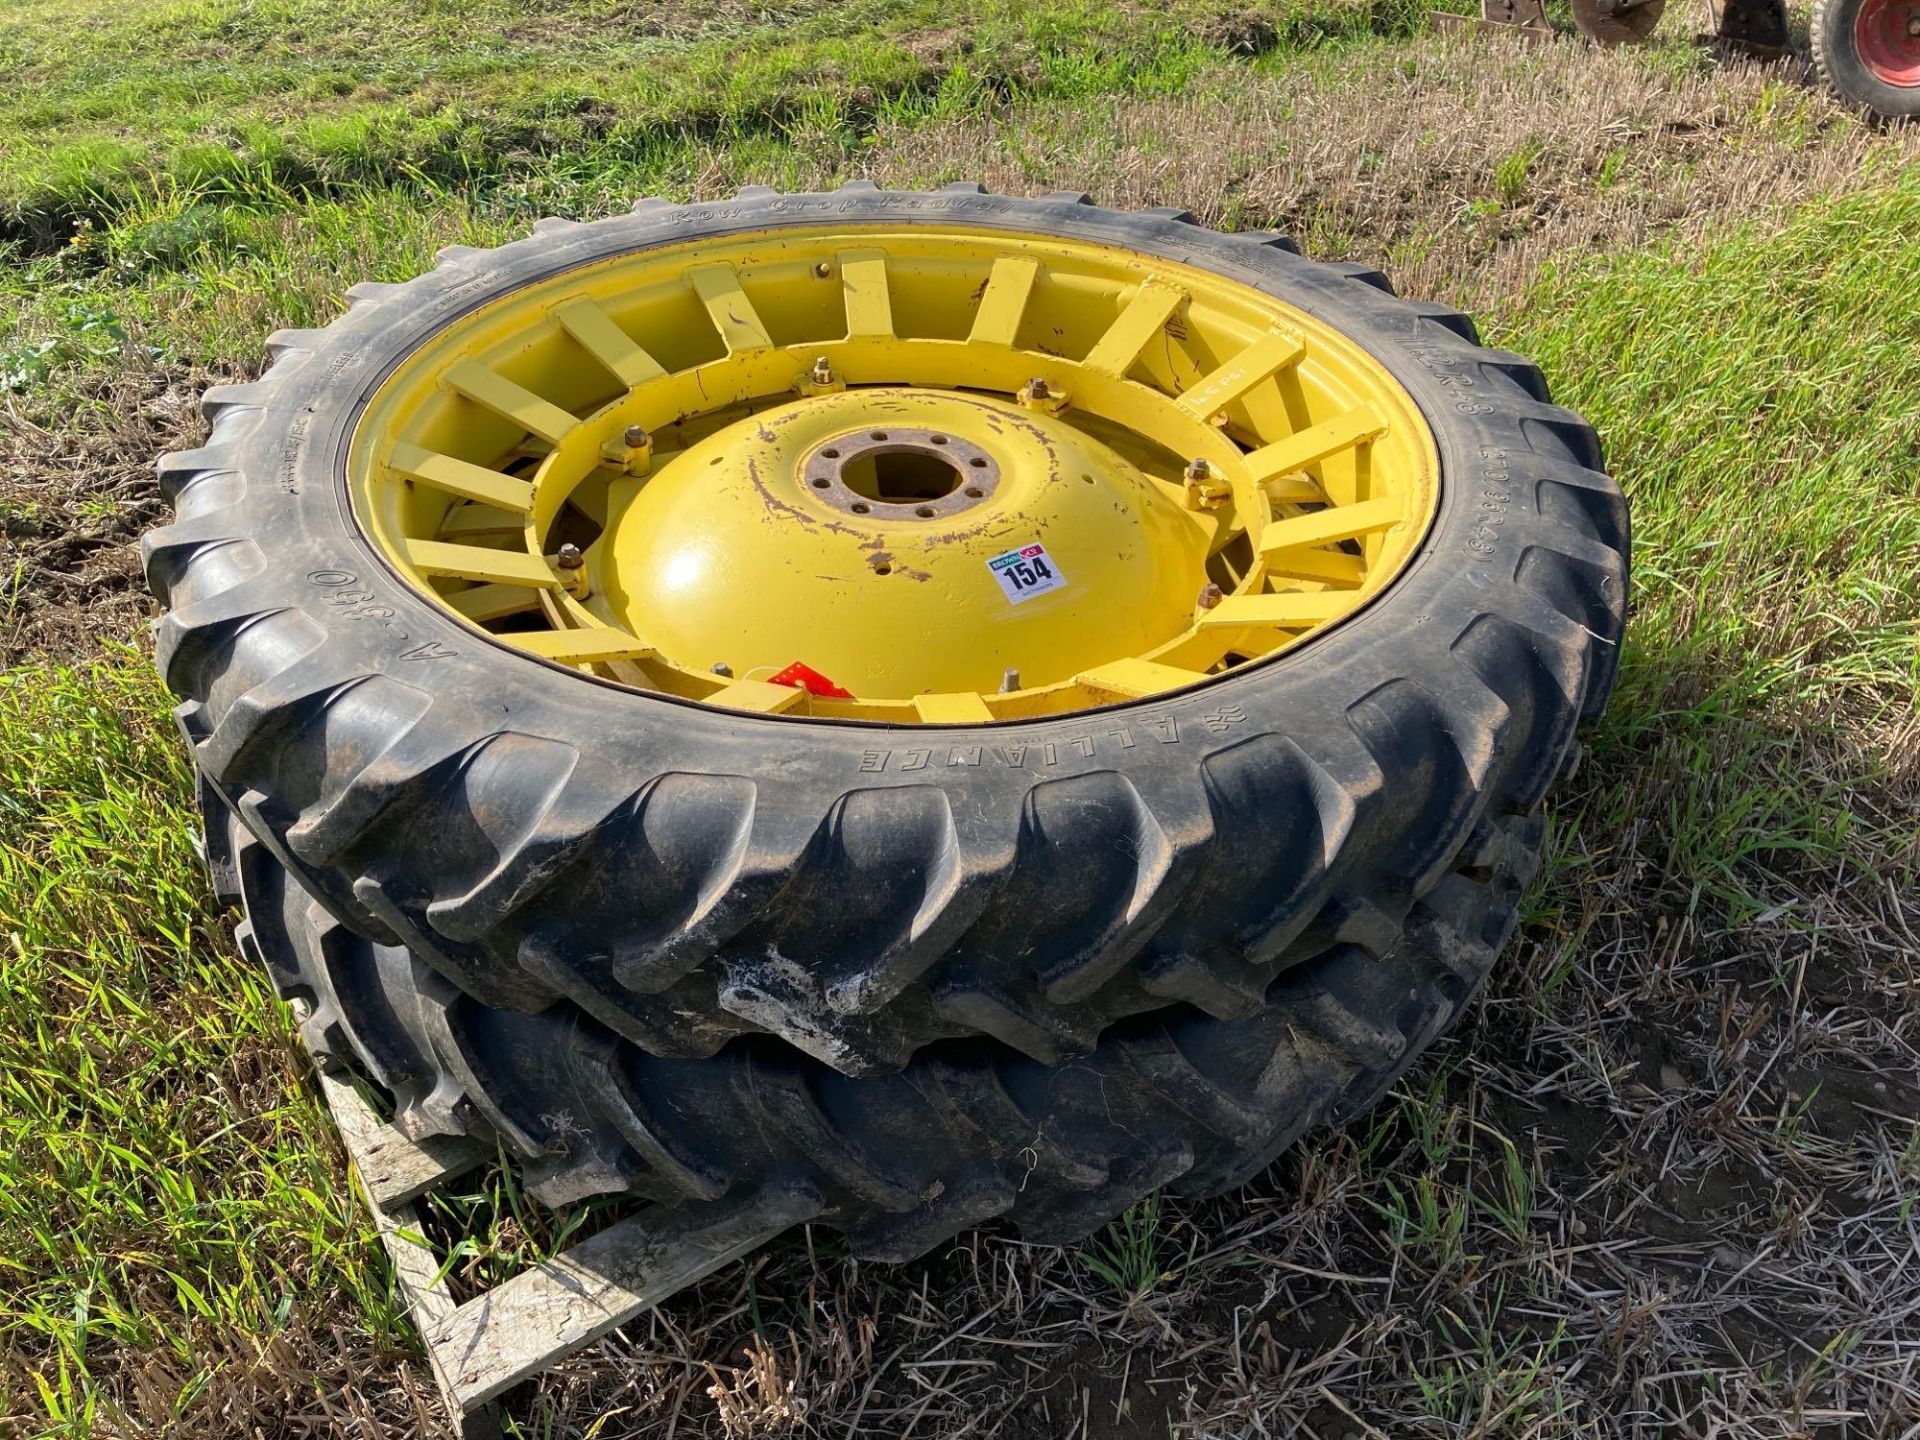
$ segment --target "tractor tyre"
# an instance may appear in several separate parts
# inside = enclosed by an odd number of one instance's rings
[[[516,1161],[534,1198],[555,1206],[619,1192],[654,1201],[715,1227],[815,1222],[843,1232],[863,1259],[909,1260],[965,1229],[1002,1217],[1033,1241],[1062,1244],[1085,1236],[1157,1188],[1202,1198],[1243,1185],[1311,1127],[1342,1124],[1368,1107],[1474,997],[1515,924],[1517,897],[1538,864],[1543,817],[1482,823],[1464,860],[1412,908],[1403,943],[1382,961],[1348,948],[1276,987],[1269,1004],[1242,1020],[1218,1020],[1185,1006],[1111,1026],[1089,1055],[1051,1067],[991,1041],[929,1045],[896,1074],[852,1078],[768,1035],[744,1037],[709,1059],[667,1059],[648,1053],[563,1002],[536,1014],[483,1006],[413,955],[350,930],[303,890],[237,816],[217,805],[207,818],[211,849],[228,858],[246,909],[238,940],[295,1009],[301,1038],[317,1065],[365,1074],[390,1096],[395,1124],[412,1138],[459,1134],[495,1143]]]
[[[1845,101],[1889,119],[1920,119],[1920,4],[1912,0],[1816,0],[1810,19],[1810,37],[1814,63],[1823,80]]]
[[[623,1094],[684,1085],[704,1116],[804,1091],[841,1118],[860,1078],[959,1071],[1004,1077],[1015,1110],[1058,1103],[1077,1125],[1092,1102],[1032,1091],[1049,1076],[1179,1072],[1126,1090],[1176,1129],[1182,1105],[1223,1117],[1249,1156],[1392,1071],[1455,1009],[1514,920],[1511,849],[1611,687],[1625,616],[1628,516],[1593,433],[1519,356],[1483,347],[1466,316],[1396,297],[1373,269],[1307,261],[1276,235],[1212,233],[1181,212],[1119,213],[1072,195],[1013,200],[968,186],[901,194],[859,185],[556,222],[498,250],[452,250],[418,280],[356,287],[336,323],[272,336],[264,376],[207,393],[208,442],[159,462],[178,519],[144,541],[148,578],[164,605],[158,657],[208,796],[276,865],[303,920],[271,922],[400,979],[345,1053],[436,1047],[419,1080],[531,1143],[552,1071],[538,1037],[565,1035],[620,1059]],[[606,1184],[629,1184],[636,1122],[613,1118]],[[689,1171],[692,1191],[771,1160],[746,1154]],[[1242,1171],[1195,1139],[1196,1174]],[[1187,1041],[1227,1047],[1184,1070]]]

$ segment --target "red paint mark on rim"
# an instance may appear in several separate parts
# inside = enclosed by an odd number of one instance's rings
[[[1863,64],[1882,83],[1903,88],[1920,87],[1920,0],[1866,0],[1857,15],[1854,30],[1855,46]]]
[[[851,693],[804,663],[796,661],[770,677],[770,683],[800,688],[813,695],[838,699],[854,699]]]

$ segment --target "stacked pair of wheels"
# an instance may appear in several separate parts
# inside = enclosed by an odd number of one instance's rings
[[[1397,298],[1374,270],[1307,261],[1276,235],[1211,233],[1180,212],[1116,213],[1071,194],[1013,200],[967,185],[903,194],[858,185],[539,224],[530,238],[490,251],[454,250],[409,284],[358,286],[334,325],[272,336],[263,378],[207,394],[208,443],[160,462],[177,521],[146,538],[148,577],[166,605],[158,652],[200,774],[212,873],[321,1065],[351,1067],[383,1090],[406,1131],[495,1138],[550,1204],[625,1192],[722,1218],[747,1208],[844,1230],[858,1253],[899,1260],[996,1216],[1045,1241],[1079,1237],[1160,1186],[1213,1194],[1246,1182],[1306,1130],[1357,1115],[1463,1011],[1509,937],[1543,841],[1542,800],[1608,696],[1624,619],[1628,518],[1593,435],[1520,356],[1484,347],[1462,314]]]

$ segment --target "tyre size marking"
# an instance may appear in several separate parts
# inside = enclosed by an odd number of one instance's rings
[[[1139,747],[1143,741],[1166,745],[1181,743],[1183,737],[1179,723],[1173,715],[1161,714],[1115,725],[1096,727],[1052,739],[1000,744],[967,744],[863,750],[859,768],[862,773],[941,771],[974,767],[1016,769],[1056,767],[1062,763],[1104,755],[1113,756]],[[1247,720],[1242,706],[1228,704],[1200,716],[1201,725],[1211,734],[1222,734]]]
[[[424,309],[423,313],[427,315],[437,315],[456,308],[470,295],[487,287],[491,282],[487,275],[477,275],[456,281],[444,288]]]
[[[950,213],[969,208],[997,213],[1004,212],[1009,208],[1001,197],[971,194],[955,197],[932,194],[910,194],[891,195],[888,203],[904,210],[940,214]],[[830,204],[809,197],[789,196],[776,196],[764,202],[766,210],[775,213],[828,209],[847,212],[863,208],[863,203],[856,201],[841,201]]]
[[[1066,587],[1067,580],[1042,544],[1035,542],[990,558],[986,563],[1008,601],[1016,605],[1042,594]]]
[[[1479,454],[1481,463],[1477,521],[1463,544],[1471,557],[1484,558],[1495,554],[1496,544],[1509,517],[1513,496],[1511,486],[1512,476],[1509,451],[1496,447],[1480,447]]]
[[[388,632],[394,640],[404,643],[415,639],[395,622],[393,608],[380,602],[382,598],[374,591],[362,588],[362,581],[355,571],[337,568],[322,568],[307,572],[308,583],[326,592],[322,602],[342,618],[372,621]],[[397,657],[407,662],[451,658],[459,653],[437,641],[415,642]]]
[[[1478,452],[1481,465],[1475,524],[1462,544],[1470,559],[1484,559],[1495,554],[1502,527],[1508,522],[1512,498],[1510,457],[1506,449],[1482,446]],[[1497,407],[1466,392],[1476,390],[1482,379],[1471,372],[1480,369],[1479,358],[1464,356],[1428,341],[1414,338],[1401,341],[1403,350],[1421,365],[1440,388],[1452,392],[1453,410],[1461,415],[1482,416],[1493,414]]]
[[[1426,369],[1441,388],[1451,390],[1466,390],[1476,388],[1479,382],[1473,374],[1460,372],[1477,366],[1477,361],[1450,353],[1418,339],[1403,342],[1407,352]]]
[[[1479,368],[1479,360],[1449,354],[1419,340],[1410,340],[1402,343],[1407,352],[1427,370],[1434,383],[1443,390],[1458,392],[1474,390],[1482,381],[1471,373],[1461,373]],[[1495,406],[1469,395],[1455,393],[1453,408],[1458,414],[1482,416],[1494,413]]]
[[[279,489],[287,495],[299,495],[301,488],[297,472],[301,454],[305,447],[311,423],[311,411],[303,410],[292,418],[281,441],[276,472],[276,482]]]

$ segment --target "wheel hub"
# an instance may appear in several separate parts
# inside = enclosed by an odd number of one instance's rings
[[[810,496],[844,513],[895,519],[944,519],[985,502],[998,488],[1002,470],[990,451],[962,437],[924,426],[870,427],[885,420],[877,414],[857,428],[828,438],[807,457],[802,473]]]
[[[1910,0],[1866,0],[1857,15],[1854,33],[1855,45],[1862,62],[1875,78],[1885,84],[1903,89],[1920,87],[1920,4]]]
[[[616,487],[605,536],[585,556],[598,593],[587,603],[612,623],[647,636],[664,658],[683,666],[764,680],[798,661],[842,691],[874,697],[999,690],[1060,682],[1085,668],[1162,645],[1188,627],[1205,578],[1206,534],[1122,455],[1059,420],[998,399],[915,388],[883,388],[802,399],[744,419],[685,450],[643,484]],[[1037,548],[1045,571],[1023,588],[993,562]]]

